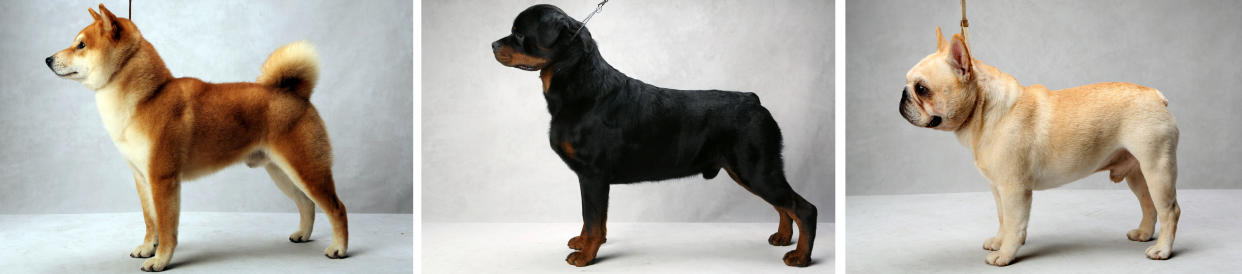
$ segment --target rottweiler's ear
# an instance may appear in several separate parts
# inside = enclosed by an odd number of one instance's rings
[[[544,48],[551,48],[564,34],[564,29],[566,29],[566,22],[568,18],[562,14],[556,13],[552,13],[551,15],[543,17],[540,26],[546,26],[539,30],[538,46]],[[547,26],[555,26],[553,27],[545,27]]]
[[[92,8],[88,8],[88,11],[95,21],[97,21],[101,20],[101,16],[93,9]]]
[[[118,21],[116,16],[102,4],[100,4],[99,7],[102,17],[101,15],[103,27],[102,29],[104,36],[113,37],[114,39],[120,37],[120,30]]]

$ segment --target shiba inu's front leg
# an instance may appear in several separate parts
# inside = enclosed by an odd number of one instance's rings
[[[141,203],[146,231],[145,232],[143,243],[137,247],[130,253],[130,257],[137,258],[147,258],[153,256],[158,242],[155,224],[153,209],[149,187],[141,173],[137,169],[133,169],[133,174],[136,186]]]
[[[149,176],[149,181],[151,199],[155,215],[155,222],[158,245],[155,250],[154,257],[147,259],[142,265],[141,270],[157,272],[165,269],[171,260],[173,252],[177,245],[177,239],[179,216],[180,188],[180,180],[175,176]]]

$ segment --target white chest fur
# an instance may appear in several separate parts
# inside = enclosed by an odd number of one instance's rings
[[[112,140],[127,162],[141,174],[145,175],[149,167],[151,146],[150,139],[135,122],[133,118],[135,111],[137,100],[131,96],[127,96],[117,87],[106,87],[96,91],[95,97],[98,109],[104,125]]]

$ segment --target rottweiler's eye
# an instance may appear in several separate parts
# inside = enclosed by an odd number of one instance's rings
[[[76,48],[78,49],[82,49],[86,47],[85,46],[84,42],[79,42],[79,43]]]
[[[921,84],[916,84],[916,93],[921,96],[928,96],[930,92],[926,87]]]
[[[524,40],[524,35],[520,33],[514,33],[513,35],[516,40],[520,41]]]

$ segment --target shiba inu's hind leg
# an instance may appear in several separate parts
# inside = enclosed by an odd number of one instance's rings
[[[333,242],[325,251],[325,256],[335,259],[347,257],[348,239],[348,227],[345,207],[336,194],[331,169],[331,150],[323,123],[312,107],[290,124],[289,130],[276,136],[269,142],[268,157],[290,180],[297,188],[320,208],[327,216],[333,228]],[[303,221],[309,220],[303,217]]]
[[[267,163],[265,166],[266,170],[278,188],[292,200],[295,202],[300,214],[300,221],[298,230],[291,234],[288,239],[292,242],[297,243],[305,242],[309,241],[312,233],[315,215],[315,207],[314,203],[302,190],[297,187],[286,173],[273,163]]]

